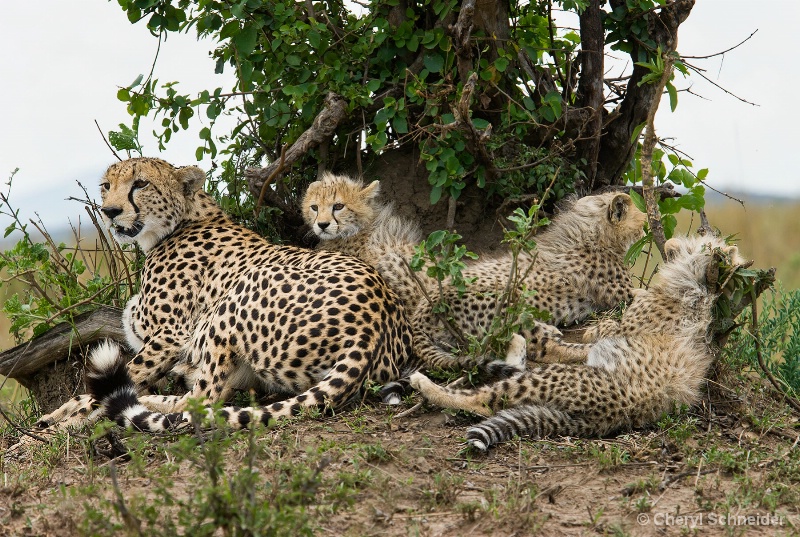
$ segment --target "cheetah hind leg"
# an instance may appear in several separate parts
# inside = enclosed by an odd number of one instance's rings
[[[495,360],[484,364],[480,367],[485,370],[490,377],[503,379],[512,376],[525,370],[527,357],[527,343],[524,337],[518,334],[514,334],[508,347],[505,359],[501,360]],[[410,387],[410,379],[408,377],[388,383],[381,390],[381,396],[384,404],[393,405],[399,405],[402,401],[402,395],[406,393]]]
[[[410,385],[415,389],[430,403],[443,408],[452,408],[466,411],[483,416],[491,416],[493,412],[487,405],[492,394],[491,387],[487,386],[479,389],[469,389],[459,390],[437,385],[422,373],[416,372],[409,377]]]

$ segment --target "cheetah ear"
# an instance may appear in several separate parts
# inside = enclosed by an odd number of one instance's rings
[[[617,224],[622,221],[625,217],[629,208],[629,196],[625,194],[618,194],[612,199],[608,209],[608,219],[613,224]]]
[[[664,247],[664,252],[666,257],[665,261],[670,261],[675,258],[680,248],[680,243],[676,238],[671,238],[665,242]]]
[[[361,193],[368,199],[373,199],[379,194],[380,190],[380,183],[377,179],[368,185],[363,189]]]
[[[186,166],[177,169],[176,174],[177,179],[183,186],[184,196],[189,197],[191,196],[197,191],[203,188],[206,178],[205,174],[198,166]]]

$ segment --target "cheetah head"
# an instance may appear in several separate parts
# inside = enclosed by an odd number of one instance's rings
[[[326,172],[319,180],[310,184],[303,198],[302,209],[304,219],[318,239],[325,240],[350,237],[371,224],[374,220],[379,209],[377,199],[379,188],[379,182],[375,181],[365,186],[362,182],[345,176],[337,176]]]
[[[108,168],[101,181],[102,218],[116,241],[122,244],[135,242],[146,252],[175,230],[185,216],[188,202],[204,184],[205,175],[199,168],[192,166],[177,168],[162,160],[151,158],[133,158],[114,164]]]
[[[690,236],[674,237],[665,242],[664,249],[666,262],[660,270],[662,280],[668,280],[679,281],[683,279],[706,285],[712,293],[718,290],[718,285],[726,283],[720,280],[719,269],[720,263],[731,267],[748,266],[752,263],[741,256],[737,246],[728,244],[721,237],[696,235]]]
[[[565,206],[563,211],[557,218],[558,225],[552,225],[551,239],[558,244],[567,244],[573,242],[591,246],[595,249],[607,250],[624,254],[633,243],[644,235],[645,214],[637,208],[628,194],[610,192],[601,194],[586,196],[576,200]]]

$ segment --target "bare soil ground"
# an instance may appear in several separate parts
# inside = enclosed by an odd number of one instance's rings
[[[707,400],[703,408],[664,419],[651,429],[604,440],[517,440],[492,449],[487,455],[464,452],[463,433],[474,417],[424,408],[398,419],[398,408],[367,403],[330,417],[311,417],[268,430],[230,434],[223,432],[157,438],[130,432],[120,432],[129,453],[129,461],[100,455],[106,440],[90,441],[85,433],[57,437],[49,444],[8,451],[0,461],[0,535],[51,536],[128,534],[133,535],[411,535],[434,536],[498,535],[787,535],[800,533],[800,458],[796,419],[762,396],[758,384],[745,395],[729,393],[724,402]],[[17,439],[6,432],[4,448]]]

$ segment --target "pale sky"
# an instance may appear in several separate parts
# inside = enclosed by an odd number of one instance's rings
[[[37,210],[48,227],[60,227],[84,212],[80,204],[64,198],[81,195],[76,179],[95,192],[102,172],[115,160],[98,133],[94,120],[99,122],[104,132],[131,121],[123,104],[116,100],[117,88],[130,84],[139,74],[148,74],[158,43],[142,24],[131,25],[117,3],[98,0],[37,0],[35,9],[28,2],[4,2],[0,19],[0,101],[3,105],[0,126],[0,182],[4,183],[12,169],[19,168],[10,197],[24,219],[31,218]],[[694,159],[695,168],[709,167],[708,183],[722,191],[745,191],[800,198],[800,177],[790,157],[796,150],[800,107],[795,105],[799,66],[794,40],[800,25],[800,2],[789,0],[698,0],[689,19],[680,27],[680,53],[693,56],[708,55],[729,48],[757,30],[751,41],[721,57],[697,63],[712,80],[739,96],[758,105],[754,107],[722,92],[696,75],[690,80],[677,80],[676,85],[702,95],[706,100],[681,92],[676,113],[670,113],[666,100],[655,119],[659,136],[674,138],[677,145]],[[198,43],[193,35],[171,35],[163,45],[155,73],[160,82],[181,81],[179,87],[188,92],[230,84],[230,79],[214,75],[214,62],[207,57],[211,43]],[[149,136],[153,126],[143,125],[139,132],[147,156],[159,156],[177,165],[195,164],[194,151],[199,143],[196,126],[175,136],[164,154],[157,154],[157,142]],[[9,223],[8,217],[0,216],[2,229]],[[198,164],[207,169],[208,159]]]

